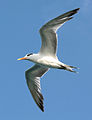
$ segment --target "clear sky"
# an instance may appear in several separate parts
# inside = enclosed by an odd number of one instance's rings
[[[92,120],[92,0],[2,0],[0,3],[0,62],[0,116],[0,120]],[[59,29],[58,34],[58,56],[61,61],[67,64],[76,66],[80,68],[79,73],[80,74],[76,74],[61,70],[51,69],[41,80],[42,93],[44,97],[44,106],[45,110],[44,113],[38,108],[33,99],[28,89],[25,78],[25,71],[33,65],[33,63],[26,61],[17,61],[17,58],[23,57],[26,54],[32,52],[36,53],[40,50],[41,42],[40,36],[38,32],[41,26],[49,20],[63,13],[76,8],[80,7],[80,11],[75,15],[73,19],[64,24],[62,28]]]

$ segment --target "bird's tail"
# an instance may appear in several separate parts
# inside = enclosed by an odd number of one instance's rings
[[[79,69],[79,68],[72,66],[64,64],[65,65],[60,65],[62,66],[58,69],[63,69],[71,72],[78,73],[77,71],[73,70],[74,69]]]

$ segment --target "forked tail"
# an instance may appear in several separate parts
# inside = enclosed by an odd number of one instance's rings
[[[62,66],[58,69],[63,69],[71,72],[78,73],[77,71],[73,70],[74,69],[79,69],[79,68],[72,66],[71,66],[64,64],[63,66],[61,65]]]

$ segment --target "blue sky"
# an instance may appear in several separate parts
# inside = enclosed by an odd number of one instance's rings
[[[56,120],[56,119],[65,120],[92,120],[92,69],[91,71],[92,65],[92,1],[90,0],[32,0],[4,0],[0,2],[0,57],[1,55],[0,64],[0,68],[1,72],[0,79],[0,120],[18,120],[22,119],[23,120],[47,120],[51,119]],[[40,36],[38,31],[42,25],[51,19],[63,13],[73,9],[74,9],[79,7],[81,8],[79,12],[75,15],[73,19],[67,22],[63,27],[59,29],[58,34],[58,56],[61,61],[67,64],[76,66],[80,68],[79,74],[74,74],[66,71],[60,70],[51,69],[41,80],[42,93],[44,97],[44,101],[45,113],[41,112],[39,108],[35,104],[26,84],[25,75],[25,71],[33,65],[33,63],[26,61],[17,61],[17,58],[22,57],[26,54],[32,52],[36,53],[40,50],[41,42]]]

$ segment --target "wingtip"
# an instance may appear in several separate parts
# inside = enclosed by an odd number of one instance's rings
[[[40,109],[43,111],[41,112],[44,112],[44,108]]]
[[[74,11],[77,13],[80,9],[81,8],[76,8]]]
[[[68,17],[70,17],[77,13],[78,12],[80,8],[75,8],[77,9],[74,9],[64,14],[67,14]]]
[[[39,105],[39,109],[40,108],[43,113],[44,111],[44,107],[42,103],[40,103]]]
[[[79,8],[74,9],[77,11],[81,9]]]
[[[81,8],[77,8],[71,11],[74,12],[71,14],[73,14],[77,13],[80,9]]]

